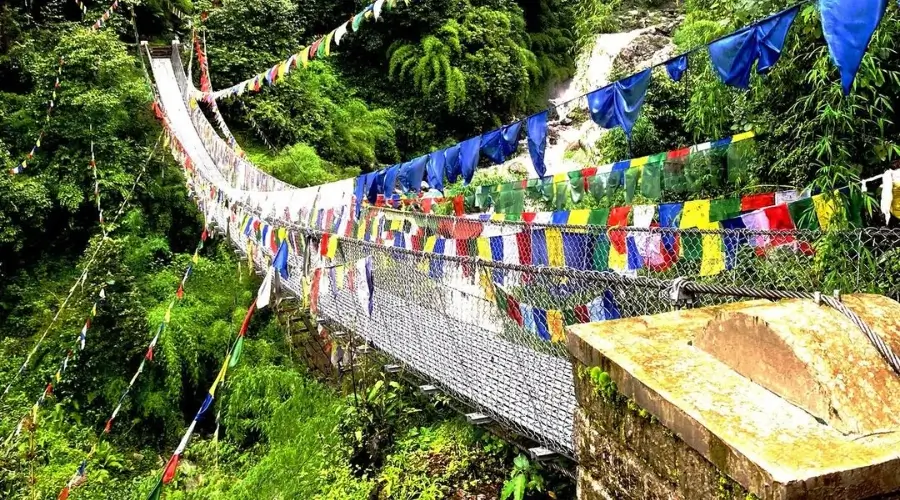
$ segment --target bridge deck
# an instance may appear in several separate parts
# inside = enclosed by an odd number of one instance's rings
[[[571,364],[567,358],[556,353],[539,352],[526,345],[503,336],[503,321],[496,313],[494,305],[479,297],[456,292],[470,286],[461,272],[451,273],[451,263],[444,263],[448,267],[447,278],[431,287],[407,286],[375,286],[374,313],[369,317],[354,295],[344,290],[321,294],[319,315],[346,327],[404,363],[448,393],[475,407],[516,432],[568,456],[574,455],[572,437],[575,400]],[[225,181],[193,123],[176,72],[170,59],[152,59],[152,69],[164,110],[173,132],[184,147],[193,164],[206,175]],[[375,267],[375,283],[383,284],[402,277],[419,279],[416,263],[394,260],[386,265]],[[290,257],[291,279],[282,281],[282,288],[295,295],[302,294],[300,257]],[[220,220],[229,225],[233,243],[241,251],[247,250],[237,221]],[[371,255],[373,250],[360,247],[348,262]]]

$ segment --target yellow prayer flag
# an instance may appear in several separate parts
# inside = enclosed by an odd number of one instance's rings
[[[196,250],[192,258],[192,262],[195,264],[197,264],[199,260],[199,256],[197,251]]]
[[[721,234],[704,234],[702,237],[702,256],[700,274],[702,276],[710,276],[718,274],[726,269],[725,262],[725,255],[723,249],[723,242]],[[708,224],[701,229],[720,229],[720,223],[717,222]]]
[[[547,320],[552,342],[560,342],[565,340],[563,317],[562,312],[557,310],[547,310]]]
[[[333,31],[326,35],[326,36],[323,43],[325,44],[325,56],[330,56],[330,49],[331,43],[334,33],[335,29]]]
[[[92,307],[91,314],[92,318],[94,316],[96,316],[97,310],[96,304],[95,303]]]
[[[561,173],[559,174],[555,174],[552,180],[554,185],[555,184],[564,182],[568,182],[568,174],[566,173]]]
[[[279,242],[284,241],[287,237],[287,231],[286,229],[282,227],[283,228],[279,228],[277,233],[278,239]]]
[[[277,72],[278,72],[278,79],[279,79],[283,78],[287,70],[287,66],[286,62],[281,62],[283,63],[279,64]]]
[[[504,221],[505,219],[505,214],[503,213],[493,213],[491,216],[491,220],[494,221]]]
[[[485,299],[491,302],[495,302],[496,299],[493,282],[491,278],[491,271],[485,269],[481,269],[480,273],[480,284],[483,290],[485,295]]]
[[[61,381],[61,372],[59,371],[57,371],[55,375],[56,381],[59,382]]]
[[[436,244],[436,236],[429,236],[426,240],[423,248],[424,252],[429,253],[433,252]]]
[[[306,68],[308,65],[308,47],[304,47],[296,54],[298,59],[301,61],[303,67]]]
[[[390,228],[391,231],[398,231],[402,229],[403,223],[403,219],[400,217],[395,217],[391,219]]]
[[[608,267],[613,270],[618,271],[622,271],[626,269],[627,265],[627,254],[618,252],[613,245],[610,245],[609,252],[608,263]]]
[[[563,249],[562,235],[559,229],[551,228],[547,228],[545,232],[548,260],[549,267],[565,267],[565,259]]]
[[[694,228],[706,228],[710,222],[709,218],[710,212],[710,199],[704,200],[697,200],[685,202],[683,208],[681,219],[679,227],[683,229]]]
[[[827,199],[825,195],[821,194],[817,194],[812,197],[817,218],[821,229],[823,230],[827,230],[834,215],[838,208],[838,196],[836,193],[831,199]]]
[[[210,396],[214,397],[217,387],[224,379],[227,369],[231,354],[231,351],[226,356],[222,366],[219,372],[210,389],[209,394]]]
[[[752,131],[747,131],[749,132],[745,132],[738,134],[734,135],[731,142],[733,143],[738,142],[755,137],[755,133]]]
[[[900,183],[894,182],[892,186],[892,193],[893,198],[890,210],[892,215],[895,217],[900,218]]]
[[[644,157],[633,159],[631,160],[629,168],[631,168],[643,166],[647,164],[649,160],[649,156],[644,156]]]
[[[485,237],[478,237],[476,240],[476,244],[478,256],[483,259],[488,261],[492,260],[492,256],[489,239]]]
[[[329,239],[328,243],[326,256],[329,258],[335,258],[338,246],[339,238],[332,235]]]

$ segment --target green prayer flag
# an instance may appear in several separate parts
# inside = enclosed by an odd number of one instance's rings
[[[569,187],[567,182],[561,182],[555,185],[554,204],[555,210],[560,211],[565,209],[568,196]]]
[[[648,199],[653,200],[659,200],[661,193],[661,180],[663,164],[661,163],[650,163],[645,165],[641,178],[641,194]]]
[[[358,30],[363,19],[365,14],[365,11],[359,13],[355,16],[354,17],[352,21],[352,29],[354,32],[358,31]]]
[[[564,325],[568,326],[577,324],[578,322],[574,309],[564,309],[563,312]]]
[[[681,244],[682,256],[685,260],[696,261],[700,261],[702,258],[702,236],[697,230],[685,230],[681,235]]]
[[[469,212],[470,211],[477,208],[477,196],[473,194],[474,195],[466,195],[464,198],[464,205],[465,211]]]
[[[606,195],[611,199],[615,196],[616,192],[623,187],[624,181],[624,171],[611,171],[608,175],[606,187]]]
[[[163,488],[162,478],[161,477],[157,483],[151,491],[148,497],[148,500],[160,500]]]
[[[547,176],[542,179],[540,188],[541,190],[542,200],[552,203],[554,198],[554,185],[552,176]]]
[[[603,174],[598,173],[589,179],[589,188],[591,193],[594,198],[598,201],[602,200],[606,193],[606,180],[607,176]]]
[[[668,161],[664,164],[663,175],[663,187],[667,192],[671,192],[676,194],[688,191],[689,187],[689,183],[684,174],[684,163],[682,159]]]
[[[509,212],[505,214],[505,220],[507,221],[516,222],[521,220],[521,214],[522,210],[515,212]]]
[[[569,183],[571,191],[571,195],[573,203],[578,203],[582,198],[584,194],[584,183],[583,176],[581,171],[573,171],[568,173]]]
[[[229,367],[231,368],[235,367],[238,363],[240,359],[242,352],[244,337],[240,336],[237,341],[235,345],[229,360]]]
[[[527,183],[527,193],[529,198],[533,200],[539,200],[541,197],[541,183],[540,179],[529,179]]]
[[[587,224],[589,225],[602,226],[606,226],[607,224],[609,213],[609,208],[605,209],[598,209],[592,210],[589,214]]]
[[[632,203],[641,175],[642,167],[632,167],[625,171],[626,203]]]
[[[864,208],[863,203],[863,199],[859,191],[851,188],[840,193],[843,200],[843,206],[848,223],[851,228],[857,228],[862,226],[862,215]]]
[[[497,287],[495,287],[495,297],[497,306],[501,312],[506,313],[507,309],[507,300],[506,293]]]
[[[592,266],[594,270],[600,271],[604,271],[608,269],[610,242],[606,233],[596,235],[592,256]]]
[[[509,205],[510,199],[508,190],[498,193],[494,207],[494,212],[503,214],[507,212],[507,209]]]
[[[815,209],[815,204],[812,198],[805,198],[794,201],[788,204],[788,208],[792,221],[797,229],[806,230],[818,230],[820,227]]]
[[[521,189],[517,189],[508,193],[509,200],[508,198],[507,212],[505,213],[520,214],[524,211],[525,207],[525,192]]]
[[[741,209],[741,202],[740,198],[725,198],[723,199],[715,199],[711,200],[710,205],[709,220],[712,222],[720,222],[740,215]]]
[[[657,153],[659,154],[649,156],[647,165],[648,164],[661,164],[665,162],[667,155],[667,153]]]

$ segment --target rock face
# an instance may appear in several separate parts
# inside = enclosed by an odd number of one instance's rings
[[[900,381],[852,322],[837,312],[809,301],[794,300],[775,303],[752,301],[567,327],[567,342],[574,370],[576,400],[575,441],[580,499],[635,498],[731,499],[755,497],[766,499],[900,499],[900,432],[894,395]],[[877,295],[850,295],[842,301],[862,317],[896,352],[900,350],[900,303]]]

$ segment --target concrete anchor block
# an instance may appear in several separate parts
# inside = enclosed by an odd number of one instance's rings
[[[528,451],[533,460],[540,462],[545,462],[554,459],[558,457],[557,453],[553,451],[543,447],[536,447],[528,449]]]
[[[432,385],[421,385],[420,387],[419,385],[419,390],[424,394],[428,396],[434,395],[438,392],[438,388]]]
[[[384,365],[383,370],[385,372],[391,374],[397,373],[401,371],[401,365],[389,364],[388,365]]]

